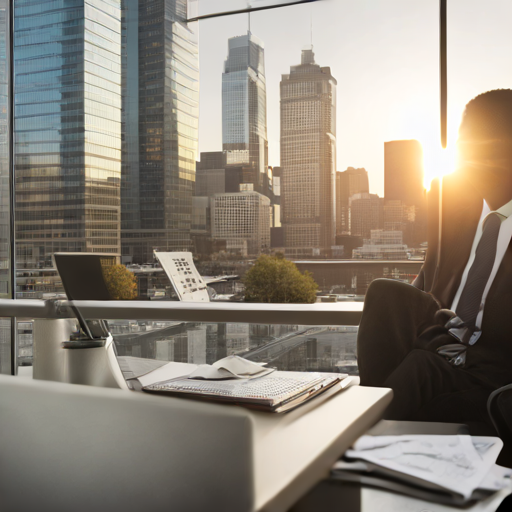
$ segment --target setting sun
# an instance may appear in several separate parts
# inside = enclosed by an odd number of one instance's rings
[[[440,143],[434,144],[425,144],[422,142],[424,158],[424,179],[423,183],[426,190],[430,190],[431,183],[434,178],[444,176],[454,171],[456,167],[456,150],[454,142],[445,149],[441,147]]]

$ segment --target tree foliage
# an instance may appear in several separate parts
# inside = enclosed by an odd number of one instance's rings
[[[137,298],[137,283],[135,275],[124,266],[119,264],[103,267],[103,274],[105,282],[113,300],[131,300]]]
[[[250,302],[273,303],[314,303],[316,299],[316,292],[318,287],[310,272],[301,273],[293,262],[287,260],[281,255],[274,256],[262,255],[257,259],[254,265],[246,274],[244,278],[245,290],[245,301]]]

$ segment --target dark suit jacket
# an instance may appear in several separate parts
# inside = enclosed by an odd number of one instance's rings
[[[443,179],[442,230],[440,257],[438,257],[438,237],[439,207],[438,202],[439,186],[438,181],[434,182],[428,196],[428,248],[425,262],[414,285],[433,295],[442,307],[449,309],[459,286],[463,272],[468,260],[482,208],[483,198],[478,192],[465,182],[461,173],[455,173]],[[512,246],[510,244],[488,295],[485,307],[482,325],[482,335],[476,344],[468,349],[465,370],[487,382],[492,387],[498,387],[512,382]]]

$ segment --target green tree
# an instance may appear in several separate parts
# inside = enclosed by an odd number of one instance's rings
[[[119,264],[108,266],[103,267],[103,274],[105,282],[113,300],[131,300],[137,298],[137,283],[135,275],[124,266]]]
[[[279,253],[275,256],[262,255],[258,258],[254,265],[246,274],[244,278],[245,292],[245,301],[250,302],[273,303],[314,303],[316,299],[316,293],[318,286],[309,272],[301,273],[293,262],[287,260]]]

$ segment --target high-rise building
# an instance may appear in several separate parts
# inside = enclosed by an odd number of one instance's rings
[[[269,198],[253,191],[245,191],[247,192],[217,194],[212,197],[210,205],[211,217],[211,231],[213,240],[225,240],[227,250],[238,253],[242,256],[254,256],[270,249],[270,202]]]
[[[36,3],[28,0],[18,0],[16,4],[14,37],[15,85],[15,133],[16,219],[18,266],[24,268],[50,267],[52,253],[62,251],[120,254],[121,117],[121,0],[83,0],[56,3],[52,0],[42,0]]]
[[[384,174],[384,196],[386,203],[395,207],[397,203],[389,203],[400,201],[404,207],[414,207],[415,211],[411,221],[411,212],[406,213],[409,220],[404,235],[408,244],[412,245],[426,241],[426,195],[423,183],[423,152],[421,144],[416,140],[386,141],[384,151],[385,163]]]
[[[369,193],[369,183],[367,171],[363,168],[357,168],[349,167],[344,171],[338,171],[336,174],[336,235],[348,234],[350,230],[349,198],[356,193]]]
[[[222,134],[223,148],[227,153],[226,162],[228,166],[242,167],[243,171],[242,183],[253,184],[252,190],[265,194],[265,178],[268,166],[268,151],[266,113],[266,87],[263,43],[256,37],[249,32],[245,35],[228,39],[228,54],[224,67],[222,78]]]
[[[354,195],[349,199],[350,215],[350,229],[351,235],[369,239],[371,230],[382,229],[383,221],[383,200],[377,194],[359,193]]]
[[[283,75],[280,85],[281,103],[281,165],[282,169],[281,192],[282,223],[284,230],[284,241],[287,256],[294,258],[317,256],[328,256],[334,243],[335,231],[336,112],[336,81],[332,75],[329,67],[320,67],[315,61],[312,49],[302,51],[301,65],[291,66],[289,74]]]
[[[423,175],[423,152],[421,144],[416,140],[402,140],[398,141],[392,141],[384,143],[384,196],[386,200],[401,200],[404,204],[413,205],[420,205],[424,198]]]
[[[222,151],[216,152],[204,152],[200,153],[200,160],[196,164],[195,196],[205,196],[209,197],[215,194],[226,192],[226,152]]]
[[[199,91],[198,51],[197,36],[186,23],[187,0],[151,0],[141,1],[127,0],[124,8],[123,87],[125,94],[123,98],[125,141],[123,148],[123,175],[122,202],[123,206],[122,247],[123,261],[138,263],[152,261],[154,248],[163,251],[190,250],[190,236],[198,137],[198,109]]]
[[[10,118],[11,114],[10,79],[11,72],[10,51],[10,19],[12,2],[5,0],[0,0],[0,298],[5,299],[14,298],[14,292],[11,288],[11,225],[10,204],[11,196],[10,191],[11,167],[11,150],[12,135]],[[11,373],[11,319],[0,319],[0,373]]]
[[[11,112],[10,81],[11,66],[10,59],[10,2],[6,0],[0,0],[0,298],[13,298],[10,286],[11,259],[10,254],[10,179],[11,175],[10,148],[12,139],[10,116]]]

